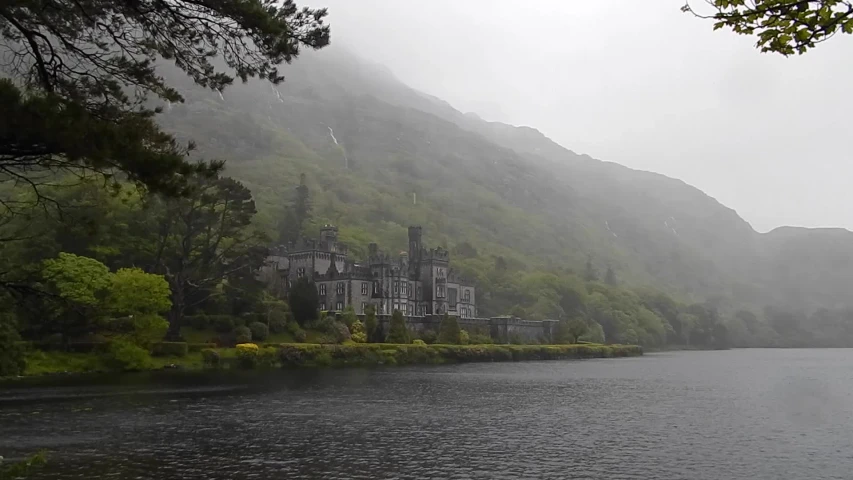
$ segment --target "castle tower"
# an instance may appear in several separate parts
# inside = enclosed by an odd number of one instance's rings
[[[335,252],[336,248],[338,233],[338,227],[331,225],[324,225],[320,231],[320,239],[321,243],[325,243],[326,248],[330,251]]]
[[[422,228],[419,226],[411,226],[408,228],[409,248],[409,268],[408,270],[409,278],[419,280],[421,275],[420,267],[421,269],[422,235]]]

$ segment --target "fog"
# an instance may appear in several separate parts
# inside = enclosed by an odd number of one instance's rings
[[[461,111],[473,111],[485,119],[535,127],[569,149],[638,169],[657,172],[689,182],[736,211],[761,232],[783,225],[853,227],[848,179],[853,173],[853,163],[847,150],[847,120],[853,101],[845,89],[853,80],[853,66],[845,66],[853,50],[853,38],[839,36],[804,56],[786,58],[756,51],[753,38],[738,36],[726,30],[713,31],[711,23],[680,12],[681,1],[600,0],[595,2],[551,0],[526,1],[484,0],[414,2],[394,0],[324,0],[307,2],[312,6],[329,5],[334,42],[387,67],[403,82],[448,101]]]

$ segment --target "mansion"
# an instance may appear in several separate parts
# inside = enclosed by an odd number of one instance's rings
[[[441,248],[427,249],[422,244],[422,229],[418,226],[408,227],[409,249],[396,256],[380,251],[375,243],[369,244],[367,263],[357,263],[349,259],[346,245],[338,242],[338,228],[327,224],[321,230],[320,238],[316,240],[303,239],[296,244],[280,248],[267,258],[267,262],[261,271],[261,278],[285,294],[289,286],[303,278],[313,281],[318,290],[320,310],[341,311],[351,305],[358,314],[363,314],[367,305],[374,305],[378,314],[389,314],[397,310],[408,316],[452,315],[464,318],[476,317],[475,287],[460,278],[450,267],[449,252]]]

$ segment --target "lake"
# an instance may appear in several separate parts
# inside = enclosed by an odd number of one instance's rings
[[[50,450],[50,464],[34,478],[52,479],[103,478],[140,479],[314,479],[421,478],[488,479],[544,478],[641,479],[849,479],[853,473],[853,350],[738,350],[723,352],[679,352],[648,354],[642,358],[365,369],[313,370],[203,374],[163,373],[114,377],[67,378],[0,386],[0,454],[10,458],[40,449]]]

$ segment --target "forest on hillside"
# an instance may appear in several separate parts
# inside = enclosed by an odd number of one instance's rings
[[[294,298],[276,298],[255,276],[270,248],[300,236],[315,237],[320,224],[337,224],[355,259],[363,259],[369,242],[403,250],[408,225],[422,225],[427,243],[448,248],[455,268],[476,285],[481,314],[561,320],[562,340],[641,344],[646,347],[725,348],[731,346],[853,346],[853,324],[847,289],[853,281],[851,232],[784,230],[759,235],[732,210],[684,182],[574,154],[533,129],[486,122],[402,84],[387,71],[343,50],[326,49],[330,36],[323,9],[300,8],[288,1],[258,9],[255,2],[167,5],[156,2],[143,12],[116,1],[90,12],[76,8],[64,15],[32,15],[28,5],[0,11],[3,39],[20,61],[4,66],[0,92],[0,278],[0,338],[7,353],[32,345],[66,349],[73,343],[111,344],[115,354],[148,351],[161,338],[181,339],[194,320],[207,329],[213,316],[226,344],[251,337],[250,324],[264,337],[262,326],[292,324]],[[340,341],[342,326],[327,323],[325,333]],[[182,7],[202,15],[181,16]],[[209,17],[223,21],[213,26],[202,19]],[[154,41],[140,41],[140,30]]]

